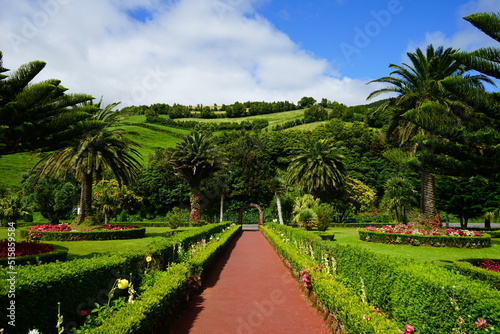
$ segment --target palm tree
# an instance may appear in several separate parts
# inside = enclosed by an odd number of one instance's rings
[[[69,108],[94,98],[85,94],[66,94],[66,88],[62,86],[60,80],[51,79],[36,83],[30,83],[44,68],[46,64],[40,61],[34,61],[20,66],[17,70],[12,72],[8,75],[4,74],[10,70],[3,67],[3,55],[0,50],[0,155],[34,150],[39,149],[47,151],[63,147],[71,140],[80,133],[80,129],[74,125],[92,115],[80,109]]]
[[[316,197],[323,199],[330,197],[336,191],[340,190],[343,186],[346,169],[342,161],[343,156],[338,154],[332,143],[325,139],[316,140],[309,138],[302,142],[296,149],[292,150],[291,161],[287,170],[288,174],[288,183],[296,185],[307,193],[312,194]]]
[[[430,162],[433,158],[435,149],[446,140],[447,136],[454,134],[461,123],[461,119],[470,115],[471,108],[461,98],[451,93],[447,87],[454,78],[461,78],[460,84],[482,89],[484,81],[490,81],[483,75],[466,75],[467,67],[450,57],[458,50],[440,47],[436,49],[430,44],[425,53],[419,48],[413,53],[407,53],[411,63],[400,65],[390,64],[389,67],[394,70],[387,76],[369,82],[386,83],[387,87],[372,92],[367,98],[370,99],[384,93],[397,93],[396,97],[389,99],[380,109],[390,108],[394,113],[388,131],[389,135],[396,133],[399,143],[403,150],[397,149],[387,155],[395,158],[401,162],[412,163],[417,167],[421,174],[420,219],[432,219],[436,213],[434,195],[434,176]]]
[[[77,140],[71,145],[43,158],[36,166],[41,166],[39,176],[57,173],[63,165],[75,169],[77,178],[81,180],[80,210],[76,222],[82,222],[92,215],[92,185],[94,177],[101,179],[105,172],[111,172],[120,184],[130,183],[134,178],[141,165],[137,159],[141,156],[137,150],[138,144],[124,137],[123,131],[118,128],[111,128],[112,123],[105,122],[105,118],[99,110],[96,114],[96,119],[84,121],[80,126],[87,129],[83,136]],[[84,104],[83,109],[89,106]],[[105,108],[111,113],[111,109]]]
[[[401,223],[406,223],[407,219],[407,210],[413,206],[416,193],[408,179],[398,176],[388,178],[384,186],[384,195],[381,202],[392,212],[394,213],[394,218]]]
[[[200,221],[201,193],[201,182],[212,176],[215,172],[224,168],[228,164],[225,156],[215,144],[211,134],[203,132],[193,132],[184,137],[182,141],[178,143],[175,148],[167,150],[166,155],[166,160],[175,170],[176,174],[188,182],[191,189],[191,205],[190,220],[193,222]]]
[[[286,176],[283,171],[277,169],[276,174],[273,178],[270,183],[270,187],[273,192],[274,192],[276,199],[279,224],[284,225],[282,210],[282,205],[281,196],[286,190],[285,183],[286,185]]]

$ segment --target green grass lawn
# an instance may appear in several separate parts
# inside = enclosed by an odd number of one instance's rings
[[[167,232],[172,231],[172,229],[165,227],[146,227],[146,238],[136,239],[117,240],[97,241],[44,241],[44,243],[63,246],[68,248],[68,260],[72,260],[78,258],[90,258],[101,253],[126,251],[135,250],[142,251],[145,253],[149,250],[151,245],[167,236]],[[0,240],[7,238],[7,228],[4,227],[0,227]],[[190,228],[189,227],[176,229],[180,231]],[[20,241],[24,239],[18,237],[16,241]]]
[[[398,256],[425,262],[429,262],[443,266],[448,264],[452,261],[473,258],[485,258],[500,259],[500,238],[492,239],[492,247],[479,249],[454,248],[438,247],[430,247],[422,246],[418,247],[409,245],[396,245],[367,242],[359,240],[358,234],[356,228],[331,228],[327,231],[334,232],[336,242],[366,248],[378,253],[394,256]]]
[[[330,228],[329,231],[335,233],[335,242],[366,248],[378,253],[418,260],[418,261],[434,263],[441,266],[449,264],[452,260],[460,260],[472,258],[487,258],[500,259],[500,239],[492,239],[492,247],[488,248],[478,249],[447,248],[443,247],[418,247],[406,245],[396,245],[372,243],[359,240],[358,234],[356,228]],[[166,237],[166,233],[172,230],[167,227],[146,227],[146,237],[141,239],[118,240],[104,241],[51,241],[45,243],[61,245],[69,248],[68,259],[92,257],[100,253],[125,251],[130,250],[138,250],[147,252],[151,244]],[[3,226],[0,230],[0,240],[7,238],[7,229]],[[177,229],[180,230],[189,229],[189,227]]]

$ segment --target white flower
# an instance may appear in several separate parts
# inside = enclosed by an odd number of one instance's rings
[[[39,330],[37,329],[33,329],[29,331],[28,334],[40,334]]]

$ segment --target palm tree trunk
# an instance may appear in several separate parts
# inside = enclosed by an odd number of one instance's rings
[[[437,212],[435,206],[434,183],[434,176],[427,171],[423,171],[421,177],[421,187],[420,210],[420,221],[426,220],[430,220],[434,218]]]
[[[81,185],[80,209],[80,211],[76,219],[76,222],[80,223],[84,221],[88,217],[92,216],[92,174],[88,173],[84,173],[82,176]]]
[[[279,222],[282,225],[284,225],[282,213],[282,208],[281,197],[279,193],[277,191],[275,194],[276,196],[277,206]]]
[[[225,197],[223,193],[219,196],[221,197],[220,200],[220,222],[223,222],[224,203],[224,197]]]
[[[201,203],[201,190],[199,186],[194,186],[191,191],[191,204],[190,221],[193,222],[199,222],[201,219],[200,211]]]

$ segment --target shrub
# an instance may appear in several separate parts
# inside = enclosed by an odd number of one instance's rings
[[[182,226],[182,224],[185,219],[189,214],[187,210],[183,210],[177,207],[173,207],[172,211],[168,212],[165,218],[166,223],[170,228],[175,229],[181,226]]]
[[[318,237],[313,233],[274,224],[267,224],[261,228],[264,233],[285,261],[286,264],[294,271],[298,278],[306,272],[310,277],[309,282],[306,289],[311,289],[321,306],[327,309],[329,314],[334,316],[340,323],[340,328],[336,328],[335,322],[332,326],[332,330],[341,330],[341,332],[356,333],[388,333],[399,333],[398,326],[392,321],[385,318],[380,312],[376,312],[371,306],[363,302],[361,298],[347,289],[339,280],[334,279],[333,275],[323,269],[319,262],[314,262],[312,258],[303,252],[297,252],[292,239],[283,239],[284,235],[282,231],[286,230],[288,235],[293,238],[293,234],[298,233],[301,240],[318,241]],[[307,233],[310,237],[305,237]]]
[[[453,268],[463,275],[486,282],[498,290],[500,290],[500,272],[491,270],[487,268],[482,268],[475,265],[479,263],[484,260],[476,260],[474,261],[454,261],[453,263],[454,267]]]
[[[29,252],[33,254],[26,255],[16,254],[15,258],[9,258],[7,254],[1,254],[0,262],[0,266],[4,267],[11,266],[17,266],[29,264],[38,264],[47,263],[59,261],[65,261],[67,257],[68,248],[61,246],[44,244],[32,242],[16,242],[16,249],[21,245],[25,245],[29,247]],[[9,248],[0,243],[0,250],[6,250]],[[32,252],[34,247],[37,247],[37,249],[34,253]],[[36,252],[40,250],[46,251],[42,253]],[[43,248],[38,248],[37,245],[41,245]]]
[[[93,230],[85,231],[69,231],[65,232],[57,231],[41,231],[35,230],[36,232],[31,231],[28,229],[20,229],[20,236],[26,238],[30,237],[34,233],[36,233],[39,240],[52,241],[71,241],[94,240],[107,240],[130,239],[134,239],[143,238],[145,235],[145,227],[140,228],[116,229]]]
[[[131,276],[137,279],[146,266],[145,255],[137,252],[127,252],[101,255],[90,259],[79,259],[62,263],[51,263],[40,266],[27,266],[17,267],[16,286],[16,305],[23,305],[23,308],[16,308],[16,332],[27,333],[30,328],[36,327],[42,332],[49,333],[53,332],[54,319],[57,314],[57,303],[61,301],[61,309],[67,329],[75,326],[81,319],[80,310],[88,306],[92,307],[96,301],[106,298],[111,286],[117,278]],[[213,224],[178,233],[171,237],[151,245],[149,254],[156,259],[158,267],[162,269],[178,260],[179,251],[185,248],[189,244],[205,239],[209,239],[212,234],[219,233],[232,222],[225,223]],[[7,283],[0,287],[0,305],[9,305]],[[0,318],[4,319],[0,326],[6,329],[7,309],[0,309]],[[0,269],[0,274],[8,278],[8,269]],[[119,232],[125,232],[129,230],[124,230]]]
[[[334,210],[332,206],[326,203],[321,203],[316,209],[318,223],[317,227],[319,231],[326,231],[330,226],[333,222],[334,212]]]

